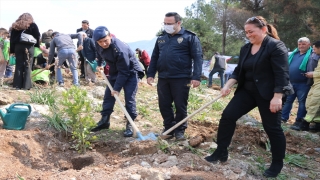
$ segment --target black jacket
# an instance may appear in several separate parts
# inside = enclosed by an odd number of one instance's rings
[[[158,71],[158,78],[190,78],[193,80],[199,80],[202,72],[202,61],[203,63],[202,54],[202,48],[198,37],[194,33],[184,29],[183,27],[179,32],[173,36],[165,32],[159,36],[155,44],[147,74],[147,77],[155,77],[156,72]]]
[[[15,30],[13,27],[11,32],[10,39],[10,53],[15,53],[15,44],[21,43],[20,42],[21,32],[22,34],[23,30]],[[32,35],[37,41],[37,43],[33,46],[38,47],[39,47],[40,35],[40,33],[38,27],[35,23],[32,23],[24,32],[24,33]]]
[[[260,94],[263,98],[267,100],[271,100],[275,93],[284,93],[284,87],[288,86],[289,82],[288,55],[287,49],[285,45],[282,41],[277,40],[267,35],[263,41],[259,51],[258,51],[254,61],[253,74],[254,82]],[[238,64],[230,78],[236,79],[238,81],[238,85],[235,93],[244,86],[245,80],[245,74],[243,70],[243,64],[247,57],[250,52],[251,54],[251,48],[252,44],[248,43],[241,48],[239,60]]]
[[[95,43],[92,38],[87,38],[83,40],[83,50],[81,51],[84,57],[91,62],[93,62],[96,58],[96,52]]]
[[[84,32],[87,34],[87,37],[92,38],[93,34],[93,30],[89,28]],[[80,29],[77,29],[76,33],[77,31],[77,33],[83,31],[83,29],[82,28],[78,28]]]

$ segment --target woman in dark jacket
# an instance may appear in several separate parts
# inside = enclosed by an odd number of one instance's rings
[[[283,160],[285,156],[286,140],[281,125],[281,118],[282,98],[284,91],[289,83],[287,47],[280,41],[276,30],[272,25],[268,24],[262,16],[256,16],[248,19],[245,24],[245,29],[246,35],[250,42],[241,48],[239,62],[230,78],[221,90],[222,97],[230,93],[230,88],[236,83],[238,83],[234,96],[229,103],[223,112],[220,120],[217,137],[217,142],[218,146],[216,150],[211,156],[207,156],[205,159],[210,162],[223,161],[227,161],[228,157],[228,151],[227,149],[230,144],[236,125],[236,121],[241,117],[256,107],[258,107],[261,116],[263,127],[269,138],[271,146],[272,160],[271,167],[264,172],[265,177],[276,177],[280,172],[283,166]]]
[[[34,47],[39,47],[40,33],[37,25],[33,22],[33,18],[31,14],[27,13],[23,13],[12,25],[10,41],[10,53],[16,55],[16,66],[13,83],[13,87],[17,89],[29,89],[32,87],[31,76],[31,66],[33,63],[34,51]],[[36,40],[36,44],[31,44],[20,42],[20,38],[23,31],[26,34],[32,35]]]

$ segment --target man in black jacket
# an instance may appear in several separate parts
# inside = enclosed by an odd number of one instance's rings
[[[89,21],[87,20],[83,20],[82,23],[82,28],[77,29],[77,33],[80,32],[85,32],[87,35],[87,37],[92,38],[93,34],[93,30],[89,28]],[[80,78],[85,78],[84,62],[84,58],[80,50],[78,53],[80,58],[79,59],[81,63],[80,66],[81,73]]]
[[[164,131],[168,130],[177,123],[187,117],[187,108],[190,86],[197,87],[200,85],[200,78],[202,71],[202,48],[198,37],[193,33],[181,27],[181,19],[180,14],[173,12],[166,14],[164,20],[164,27],[165,31],[160,35],[156,41],[147,75],[147,81],[150,86],[153,82],[157,71],[158,73],[158,83],[157,87],[159,104],[160,111],[164,121]],[[175,135],[176,140],[185,140],[184,133],[187,126],[186,122],[175,129],[176,130],[168,135]],[[175,113],[172,105],[173,101],[175,105]]]

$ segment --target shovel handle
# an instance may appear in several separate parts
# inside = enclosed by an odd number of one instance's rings
[[[140,132],[137,127],[133,121],[131,117],[128,113],[118,96],[119,95],[114,94],[114,96],[119,105],[124,113],[127,119],[132,126],[134,130],[134,132],[135,130],[137,134],[140,133]],[[106,82],[108,87],[109,87],[110,91],[113,91],[113,88],[110,83],[106,76],[102,70],[100,70],[100,72]]]
[[[182,124],[192,117],[199,112],[205,108],[210,105],[217,100],[222,97],[221,93],[220,95],[206,104],[191,114],[182,120],[178,123],[176,124],[172,127],[163,133],[162,135],[166,135],[168,134]]]
[[[32,75],[31,78],[32,78],[39,74],[45,70],[47,69],[45,68],[42,69],[38,72]],[[54,65],[55,64],[51,64],[50,66],[49,64],[49,68]]]

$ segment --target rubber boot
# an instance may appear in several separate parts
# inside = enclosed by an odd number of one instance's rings
[[[123,134],[125,138],[126,137],[132,137],[133,135],[133,131],[132,126],[127,120],[126,129]]]
[[[91,132],[95,132],[99,131],[103,129],[109,129],[110,125],[110,115],[104,115],[106,116],[102,116],[101,120],[98,122],[97,127],[93,128],[91,131]]]
[[[205,157],[205,160],[212,163],[216,163],[217,161],[226,162],[228,158],[228,151],[227,149],[223,149],[218,147],[214,152],[212,155]]]

